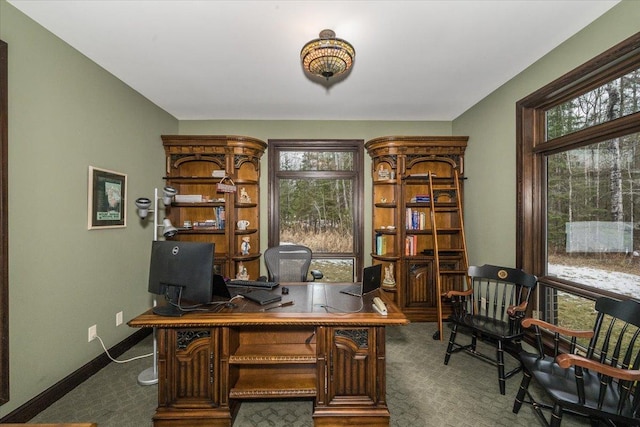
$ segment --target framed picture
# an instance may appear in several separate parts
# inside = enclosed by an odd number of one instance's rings
[[[88,229],[122,228],[126,227],[126,215],[127,175],[112,171],[89,166],[88,199]]]

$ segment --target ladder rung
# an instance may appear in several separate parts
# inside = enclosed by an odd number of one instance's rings
[[[430,200],[434,202],[426,207],[430,218],[431,230],[422,234],[431,234],[433,242],[433,248],[430,255],[428,250],[422,251],[424,255],[433,256],[436,279],[435,289],[437,294],[442,294],[443,288],[443,283],[452,281],[459,282],[467,277],[468,262],[466,252],[466,243],[464,233],[458,171],[453,169],[453,176],[438,179],[429,171],[426,184]],[[437,309],[438,315],[438,330],[442,340],[442,323],[443,317],[442,302],[438,299]],[[441,195],[449,196],[447,201],[437,202]],[[449,226],[439,227],[438,221]],[[447,246],[463,246],[451,248]],[[440,239],[440,235],[447,237]],[[438,246],[442,244],[442,249]]]

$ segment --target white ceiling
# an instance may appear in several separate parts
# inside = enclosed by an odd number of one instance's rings
[[[221,119],[402,120],[452,120],[615,5],[619,0],[399,1],[299,1],[75,0],[7,0],[14,6],[156,104],[180,120]],[[302,46],[325,28],[335,30],[336,36],[352,43],[357,51],[354,67],[346,77],[330,85],[308,78],[301,68],[299,54]]]

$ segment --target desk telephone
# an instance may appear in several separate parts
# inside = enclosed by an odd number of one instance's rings
[[[379,314],[387,316],[387,309],[385,304],[382,300],[382,299],[378,297],[374,297],[372,306]]]

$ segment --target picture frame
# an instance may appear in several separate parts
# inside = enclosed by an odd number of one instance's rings
[[[105,169],[89,166],[88,183],[88,230],[100,229],[121,228],[126,227],[127,187],[127,175],[125,174]]]

